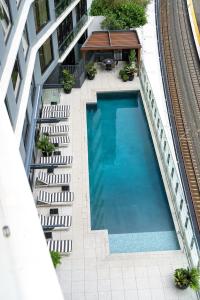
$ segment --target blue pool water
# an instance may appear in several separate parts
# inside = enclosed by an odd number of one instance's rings
[[[90,191],[91,225],[93,230],[107,229],[109,234],[110,252],[128,252],[162,250],[172,250],[179,249],[178,243],[168,203],[151,137],[139,92],[127,92],[113,93],[98,93],[98,98],[97,105],[87,105],[87,112],[89,169]]]

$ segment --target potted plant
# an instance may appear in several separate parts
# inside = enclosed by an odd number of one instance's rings
[[[62,81],[63,85],[64,91],[66,93],[70,93],[75,83],[75,79],[73,75],[66,69],[63,69],[62,73],[63,75],[63,83]]]
[[[96,67],[95,69],[94,63],[88,63],[86,66],[86,71],[87,77],[89,80],[93,80],[94,79],[97,72]]]
[[[134,78],[135,68],[131,65],[127,65],[125,68],[125,72],[128,76],[129,77],[129,81],[132,81]]]
[[[193,289],[194,290],[199,290],[200,288],[199,280],[200,278],[200,273],[199,269],[195,268],[190,268],[192,269],[186,268],[188,269],[180,268],[178,269],[176,269],[174,275],[174,281],[177,288],[181,289],[185,289],[189,287]]]
[[[125,72],[122,76],[122,80],[125,82],[129,80],[129,77]]]
[[[61,264],[61,257],[60,253],[55,251],[51,251],[50,253],[54,267],[56,268],[58,264]]]
[[[135,65],[136,57],[136,53],[134,49],[131,49],[130,52],[128,59],[129,57],[129,63],[134,69]]]
[[[54,144],[50,143],[49,140],[48,136],[42,135],[44,136],[41,136],[37,143],[37,148],[41,150],[44,157],[45,156],[51,156],[53,152],[55,149],[55,148]]]

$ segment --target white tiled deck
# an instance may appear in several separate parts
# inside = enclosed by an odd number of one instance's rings
[[[129,90],[136,90],[140,88],[139,79],[135,78],[133,82],[122,82],[118,77],[116,69],[110,72],[101,70],[93,81],[86,80],[81,89],[73,89],[71,95],[61,94],[61,102],[67,104],[71,105],[70,129],[71,145],[67,151],[74,156],[73,168],[69,171],[72,175],[72,182],[70,186],[70,190],[75,192],[75,199],[72,208],[63,208],[62,214],[72,213],[73,218],[72,227],[68,232],[60,232],[54,233],[54,238],[59,237],[64,239],[68,238],[72,238],[73,242],[73,253],[68,257],[63,257],[61,265],[56,269],[62,289],[66,300],[80,300],[84,299],[89,300],[125,300],[189,300],[196,299],[195,294],[190,290],[182,291],[175,288],[173,282],[173,272],[175,268],[187,265],[186,257],[182,251],[159,252],[149,253],[115,254],[109,255],[108,239],[106,231],[90,231],[90,213],[87,156],[86,106],[86,102],[91,102],[95,101],[95,95],[96,91]]]

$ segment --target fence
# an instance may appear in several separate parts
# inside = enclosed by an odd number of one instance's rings
[[[194,228],[193,221],[183,187],[182,183],[172,156],[163,124],[159,113],[154,95],[145,69],[144,64],[142,64],[140,70],[140,78],[142,89],[144,96],[144,102],[147,113],[149,117],[149,121],[155,137],[156,144],[164,171],[167,187],[170,193],[171,199],[179,229],[178,234],[180,234],[183,244],[185,252],[188,258],[189,264],[192,266],[199,266],[199,251],[198,242],[194,233]]]

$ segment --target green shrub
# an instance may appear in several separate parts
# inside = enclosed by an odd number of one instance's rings
[[[51,251],[50,253],[54,267],[55,267],[56,269],[57,265],[61,264],[61,256],[59,252]]]
[[[101,25],[103,29],[104,28],[111,30],[120,30],[129,29],[134,27],[138,27],[142,26],[147,22],[146,17],[146,11],[145,9],[148,2],[147,0],[142,1],[136,0],[138,1],[128,0],[93,0],[91,8],[90,14],[94,16],[106,16]]]

